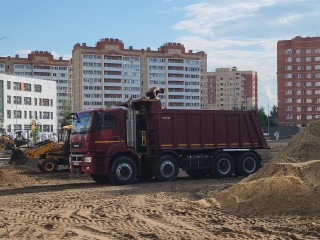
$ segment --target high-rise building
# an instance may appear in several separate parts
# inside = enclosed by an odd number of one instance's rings
[[[206,99],[206,83],[207,55],[203,52],[199,52],[185,51],[185,47],[179,43],[166,43],[157,50],[151,50],[150,48],[138,50],[131,46],[125,48],[123,42],[117,39],[111,39],[108,38],[98,41],[94,47],[90,47],[85,44],[75,44],[72,54],[72,90],[73,110],[77,111],[89,108],[104,107],[112,106],[117,103],[126,101],[131,98],[136,99],[144,96],[149,87],[157,86],[165,89],[165,93],[160,96],[164,108],[190,108],[197,109],[201,108],[201,98]]]
[[[215,72],[208,72],[207,75],[208,83],[207,89],[208,93],[208,108],[213,109],[231,110],[234,109],[250,109],[258,106],[258,81],[257,72],[253,71],[240,71],[235,67],[231,68],[217,68]]]
[[[298,36],[290,40],[284,40],[278,41],[277,48],[277,74],[278,96],[278,108],[279,126],[288,126],[303,127],[307,125],[312,119],[320,117],[320,37],[307,37],[305,38]]]
[[[55,80],[57,84],[56,85],[56,93],[57,95],[55,99],[58,102],[54,105],[57,106],[58,121],[61,121],[63,117],[62,115],[62,111],[64,103],[66,102],[70,105],[68,102],[68,94],[70,94],[70,80],[70,60],[64,60],[60,57],[59,59],[54,59],[53,55],[46,51],[34,51],[29,54],[27,58],[23,58],[18,55],[14,57],[0,57],[0,73],[5,73],[9,75],[13,75],[17,76],[49,80]]]

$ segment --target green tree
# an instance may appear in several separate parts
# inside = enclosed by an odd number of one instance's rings
[[[31,129],[30,134],[30,138],[34,141],[32,142],[37,142],[39,138],[38,136],[39,136],[40,127],[39,129],[40,123],[38,122],[36,121],[38,120],[32,119],[30,123]]]
[[[272,108],[272,110],[271,110],[269,118],[271,128],[272,127],[277,127],[278,125],[278,107],[274,105]]]
[[[72,120],[69,116],[71,113],[71,108],[70,104],[66,101],[63,103],[62,110],[62,114],[63,118],[60,123],[61,125],[61,127],[68,125],[71,125],[72,124]]]
[[[263,132],[267,132],[268,126],[268,116],[267,116],[263,107],[257,108],[259,107],[255,107],[252,109],[256,111],[258,120],[260,124],[260,127],[265,131]]]

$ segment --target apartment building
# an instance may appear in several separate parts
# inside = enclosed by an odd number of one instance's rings
[[[68,102],[68,94],[70,94],[71,86],[69,86],[70,82],[70,60],[64,60],[60,57],[59,59],[54,59],[53,55],[46,51],[34,51],[29,54],[27,58],[22,58],[17,55],[14,57],[0,57],[0,73],[5,73],[10,75],[33,78],[48,80],[55,80],[57,84],[56,85],[56,91],[57,96],[55,97],[56,101],[57,111],[55,111],[58,115],[58,121],[61,121],[63,117],[61,112],[63,107],[64,102]]]
[[[282,40],[277,42],[277,74],[278,96],[278,103],[279,125],[282,126],[287,126],[304,127],[313,119],[320,117],[320,37],[302,37],[298,36],[290,40]]]
[[[57,130],[57,119],[56,114],[57,110],[56,101],[56,81],[52,80],[37,79],[26,77],[22,77],[0,73],[0,119],[1,127],[10,132],[21,130],[31,130],[30,124],[32,120],[36,120],[39,124],[40,131],[47,132],[52,132]]]
[[[253,71],[240,71],[235,67],[230,68],[217,68],[215,72],[207,72],[207,92],[208,108],[211,109],[231,110],[234,109],[250,109],[258,105],[258,81],[257,72]]]
[[[117,103],[126,101],[131,98],[136,99],[145,96],[146,91],[153,86],[157,86],[165,89],[165,93],[161,97],[163,107],[168,108],[188,108],[199,109],[201,107],[201,98],[206,99],[206,83],[207,55],[203,52],[199,52],[185,51],[185,47],[179,43],[167,43],[156,50],[152,50],[149,48],[137,50],[132,47],[125,48],[123,43],[120,39],[105,38],[96,43],[96,46],[92,47],[85,44],[75,44],[72,54],[72,99],[74,112],[88,108],[105,107],[114,105]]]

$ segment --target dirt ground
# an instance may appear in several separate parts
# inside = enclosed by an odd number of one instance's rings
[[[100,239],[278,239],[320,239],[320,214],[308,214],[311,212],[287,211],[266,211],[254,204],[257,200],[262,205],[277,204],[270,195],[259,195],[259,199],[250,202],[242,209],[238,202],[248,202],[239,192],[246,192],[250,187],[244,187],[245,182],[255,182],[253,178],[249,181],[240,177],[234,177],[226,179],[191,179],[181,172],[177,181],[171,182],[158,182],[154,180],[147,182],[136,182],[132,185],[124,186],[98,185],[86,176],[73,176],[66,170],[48,174],[39,173],[33,160],[26,165],[17,168],[7,164],[7,160],[1,160],[0,165],[0,239]],[[287,147],[288,141],[282,140],[278,142],[270,142],[271,149],[261,151],[266,165]],[[255,194],[271,191],[270,186],[265,183],[256,186]],[[310,187],[307,189],[296,187],[301,199],[304,193],[309,194]],[[280,194],[284,200],[287,192],[283,189],[273,194]],[[298,176],[293,186],[300,182]],[[250,204],[254,206],[254,211],[250,211]],[[309,204],[306,200],[300,204]],[[234,198],[238,199],[235,206]],[[289,204],[296,204],[293,200]],[[320,188],[315,188],[316,193]],[[289,187],[285,184],[283,188]]]

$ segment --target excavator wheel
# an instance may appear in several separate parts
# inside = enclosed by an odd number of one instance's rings
[[[53,172],[57,170],[58,169],[58,165],[56,161],[53,159],[46,159],[44,162],[43,160],[42,167],[37,166],[39,167],[37,168],[41,171],[42,168],[43,170],[43,172]]]
[[[0,145],[0,151],[4,151],[6,146],[5,147],[5,143],[3,142],[1,142]]]
[[[9,164],[17,166],[25,164],[28,160],[28,159],[20,149],[12,149],[12,152],[11,157],[9,163]]]

